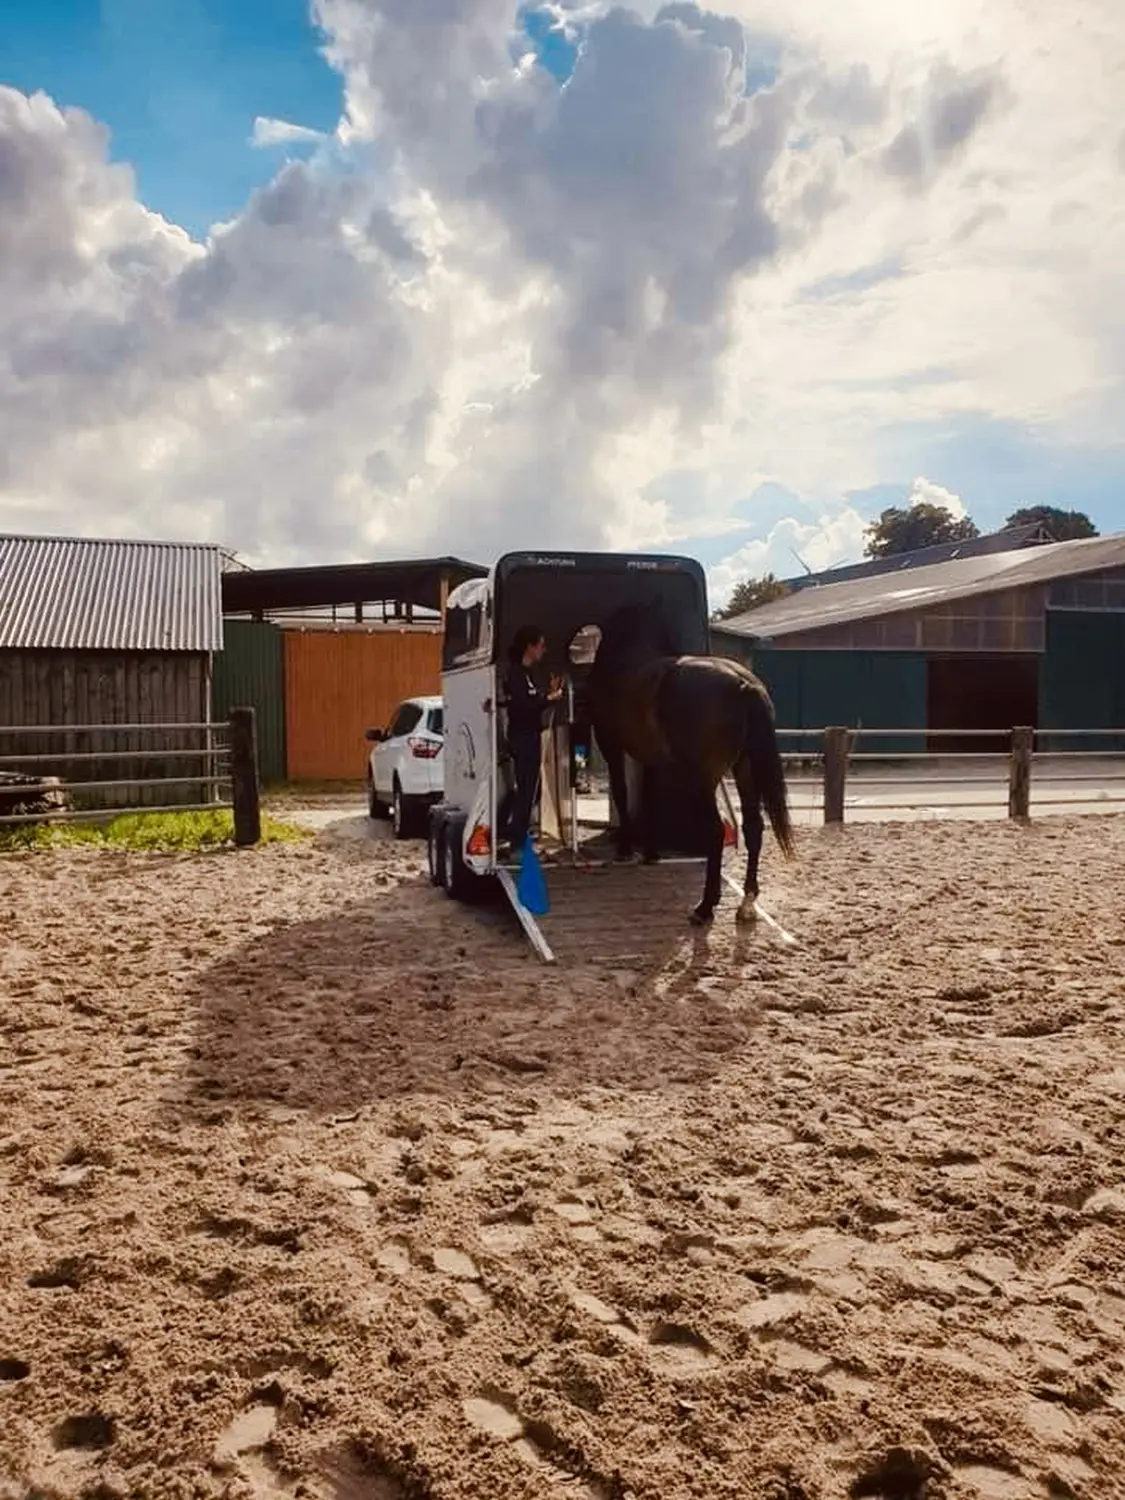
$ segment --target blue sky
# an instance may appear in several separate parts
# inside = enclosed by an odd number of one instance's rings
[[[305,0],[9,0],[0,7],[0,80],[28,93],[44,89],[59,105],[79,105],[111,129],[111,156],[134,166],[139,195],[149,206],[201,237],[212,223],[241,212],[253,188],[272,178],[285,155],[301,155],[302,146],[259,148],[249,144],[254,118],[261,115],[331,132],[341,111],[342,81],[322,58]]]
[[[66,525],[77,492],[89,497],[89,524],[104,532],[208,534],[245,551],[307,557],[601,541],[695,552],[721,587],[750,572],[795,570],[794,550],[820,568],[859,554],[865,524],[886,506],[943,494],[987,530],[1036,502],[1087,511],[1104,532],[1125,528],[1124,150],[1113,61],[1125,58],[1125,8],[1101,38],[1048,13],[1014,31],[997,11],[889,7],[889,0],[722,0],[635,4],[632,14],[579,6],[580,30],[559,28],[556,7],[508,0],[518,33],[505,40],[492,0],[464,0],[456,45],[443,45],[441,7],[421,0],[321,0],[340,71],[328,65],[304,0],[0,0],[0,83],[82,109],[109,130],[111,158],[133,167],[139,200],[195,236],[196,247],[122,206],[122,183],[102,170],[100,142],[47,109],[0,97],[0,141],[37,172],[31,193],[12,175],[1,247],[19,295],[0,300],[0,364],[16,382],[6,427],[0,410],[0,526]],[[342,116],[347,79],[354,150],[339,142],[310,175],[286,175],[288,217],[269,217],[259,190],[316,142],[251,143],[258,117],[331,136]],[[361,229],[375,223],[426,248],[382,272]],[[780,122],[760,139],[779,171],[770,179],[737,152],[747,118]],[[653,338],[621,289],[644,284],[663,327]],[[582,110],[551,110],[549,95],[579,69]],[[467,203],[498,230],[484,258],[462,212]],[[776,253],[756,241],[763,202],[781,230]],[[532,83],[510,63],[531,50],[544,73]],[[211,226],[231,219],[240,229],[208,239]],[[652,427],[654,398],[672,414]],[[340,171],[357,191],[332,194]]]
[[[251,190],[271,180],[283,158],[308,154],[312,146],[296,142],[266,148],[249,144],[255,117],[263,116],[331,133],[342,112],[343,81],[319,53],[321,38],[310,18],[308,0],[38,0],[23,5],[11,0],[0,8],[0,81],[29,93],[44,89],[60,106],[78,105],[111,129],[111,156],[136,170],[139,198],[201,239],[212,223],[233,217],[244,208]],[[528,6],[523,13],[527,42],[546,70],[561,82],[573,71],[578,42],[567,38],[549,13]]]

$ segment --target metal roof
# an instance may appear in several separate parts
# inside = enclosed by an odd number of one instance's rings
[[[935,544],[910,551],[786,579],[785,584],[793,591],[928,566],[962,558],[1047,544],[1052,540],[1045,527],[1035,523],[1019,527],[1007,528],[973,538]]]
[[[767,640],[880,616],[928,608],[958,599],[987,594],[1113,568],[1125,568],[1125,533],[976,556],[910,570],[906,577],[893,573],[804,589],[730,619],[712,623],[713,633]]]
[[[436,558],[227,572],[222,578],[222,601],[225,614],[257,613],[381,601],[393,601],[438,611],[442,601],[442,582],[450,589],[468,578],[487,576],[487,569],[481,565],[449,556]]]
[[[222,650],[221,578],[224,553],[214,545],[0,535],[0,649],[48,649],[208,653]]]

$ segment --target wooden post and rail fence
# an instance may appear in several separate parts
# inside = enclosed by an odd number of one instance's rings
[[[235,845],[245,848],[261,839],[260,785],[255,710],[232,708],[226,721],[184,724],[0,726],[0,833],[6,826],[113,818],[118,814],[231,810]],[[959,767],[989,764],[1005,774],[1008,817],[1023,822],[1031,816],[1035,763],[1062,762],[1050,772],[1050,783],[1096,783],[1097,795],[1053,798],[1063,808],[1085,802],[1125,804],[1125,729],[1039,731],[1023,725],[1009,730],[946,731],[829,726],[821,730],[778,729],[779,741],[819,742],[810,754],[820,772],[824,824],[844,824],[851,785],[865,789],[907,787],[914,800],[872,802],[875,811],[917,810],[933,804],[925,789],[946,786],[993,788],[989,801],[958,800],[950,808],[1003,810],[999,784]],[[940,743],[943,735],[962,742],[975,736],[985,743],[1007,738],[1008,752],[956,750],[947,758],[959,766],[955,775],[934,750],[865,751],[856,747],[871,739],[893,744],[896,739]],[[1103,762],[1113,756],[1116,773],[1083,769],[1103,741]],[[1036,751],[1036,740],[1043,735],[1054,744],[1081,742],[1078,749]],[[809,750],[782,752],[789,770],[808,763]],[[885,777],[874,763],[891,764],[898,773]],[[901,767],[922,767],[924,775],[912,779]],[[1107,791],[1108,782],[1121,780],[1120,794]]]
[[[261,839],[260,787],[255,709],[248,707],[231,709],[227,720],[193,723],[0,726],[0,827],[107,820],[125,813],[136,814],[232,811],[235,845],[249,848]]]
[[[1051,785],[1078,783],[1097,784],[1101,789],[1095,797],[1078,795],[1055,799],[1060,807],[1109,802],[1125,804],[1125,764],[1118,744],[1125,742],[1125,729],[1039,731],[1029,726],[1016,726],[1007,732],[1008,753],[950,751],[949,759],[962,763],[1000,762],[1006,771],[1007,811],[1009,819],[1026,822],[1031,816],[1033,769],[1036,761],[1089,762],[1090,749],[1097,750],[1099,738],[1108,743],[1103,755],[1114,758],[1118,771],[1052,770]],[[994,741],[1005,732],[992,730],[927,731],[873,728],[867,730],[832,725],[821,731],[779,730],[779,738],[821,736],[822,744],[823,823],[837,825],[844,823],[852,762],[920,763],[931,767],[942,759],[940,751],[910,752],[857,752],[853,747],[864,734],[879,740],[925,735],[940,740],[943,735],[960,741],[973,737]],[[988,786],[985,776],[962,773],[926,776],[914,782],[901,773],[891,777],[857,777],[856,784],[865,788],[903,786]],[[1036,751],[1036,738],[1041,735],[1054,742],[1082,740],[1087,748]],[[964,809],[997,808],[998,802],[991,800],[954,803]],[[883,812],[925,806],[925,802],[881,804]],[[1108,783],[1122,781],[1120,794],[1108,792]],[[802,759],[798,752],[782,756],[789,762]]]
[[[849,755],[853,732],[844,726],[830,726],[824,730],[824,755],[823,776],[824,820],[825,824],[842,824],[845,820],[845,810]],[[1010,818],[1024,820],[1030,818],[1030,796],[1032,761],[1034,746],[1034,729],[1021,726],[1012,729],[1008,771],[1008,814]],[[969,778],[954,778],[966,785]]]

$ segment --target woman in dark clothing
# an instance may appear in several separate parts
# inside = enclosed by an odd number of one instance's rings
[[[562,681],[554,676],[546,693],[537,687],[532,676],[532,669],[541,661],[546,649],[545,633],[537,627],[528,624],[517,631],[509,652],[510,663],[505,676],[505,696],[507,704],[507,745],[513,761],[515,784],[509,829],[510,842],[514,852],[521,851],[528,835],[540,767],[542,720],[544,710],[562,697]]]

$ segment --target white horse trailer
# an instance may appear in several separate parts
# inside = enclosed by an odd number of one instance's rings
[[[639,554],[518,552],[504,555],[483,579],[467,580],[450,593],[446,606],[442,686],[445,707],[444,798],[430,812],[427,846],[431,881],[457,900],[472,900],[488,882],[499,882],[538,955],[551,962],[553,953],[540,925],[518,899],[512,861],[501,858],[500,817],[512,781],[506,746],[506,713],[502,689],[511,643],[518,629],[531,624],[544,630],[548,646],[543,671],[564,677],[564,698],[546,714],[542,740],[538,827],[542,841],[556,856],[548,871],[553,905],[557,880],[564,870],[610,863],[586,848],[581,837],[575,751],[593,749],[584,702],[585,679],[597,649],[601,623],[616,609],[631,603],[659,604],[673,631],[678,653],[706,654],[710,649],[705,577],[694,559]],[[705,848],[700,842],[697,789],[678,783],[675,768],[660,772],[658,847],[662,855],[699,862]],[[733,814],[728,815],[728,843],[735,839]]]

